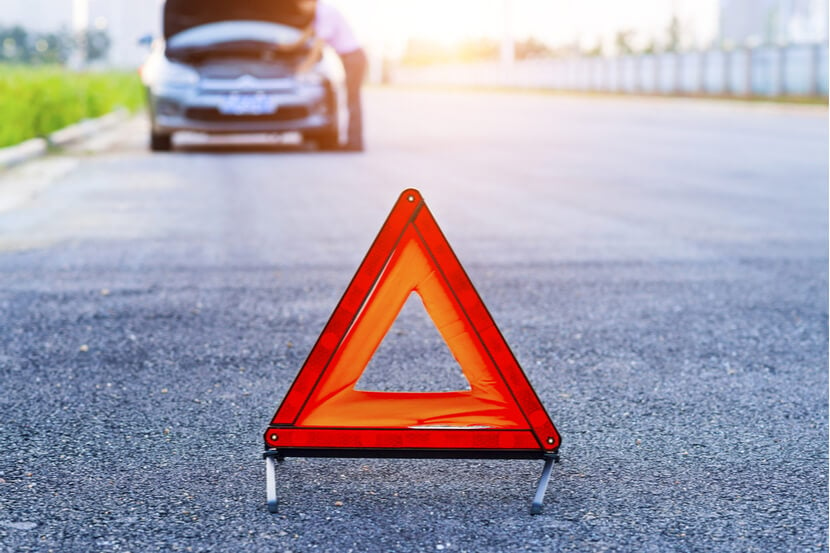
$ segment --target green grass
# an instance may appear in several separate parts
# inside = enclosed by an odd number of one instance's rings
[[[34,137],[44,137],[54,131],[87,118],[98,117],[121,107],[134,111],[141,108],[144,103],[144,94],[138,75],[133,72],[75,72],[57,67],[35,67],[0,65],[0,147],[13,145]]]

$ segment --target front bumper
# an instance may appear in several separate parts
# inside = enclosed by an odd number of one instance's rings
[[[205,90],[200,88],[188,90],[158,89],[150,91],[150,108],[153,130],[157,132],[170,133],[177,131],[193,131],[213,134],[291,132],[322,132],[334,129],[337,124],[335,107],[325,86],[313,87],[297,87],[287,90],[250,92]],[[223,114],[221,106],[231,94],[250,94],[265,95],[277,105],[274,113],[254,114]]]

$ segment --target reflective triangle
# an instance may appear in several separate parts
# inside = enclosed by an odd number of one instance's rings
[[[557,450],[560,436],[418,191],[404,190],[341,299],[265,433],[266,448],[291,449],[376,449],[537,451],[541,453]],[[471,385],[468,391],[432,392],[384,392],[355,390],[358,380],[412,292],[419,294],[426,310]]]

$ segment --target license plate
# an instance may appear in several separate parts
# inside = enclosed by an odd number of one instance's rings
[[[271,114],[275,112],[277,108],[277,102],[272,98],[266,95],[260,94],[231,94],[223,99],[220,103],[219,110],[222,114],[233,115],[258,115]]]

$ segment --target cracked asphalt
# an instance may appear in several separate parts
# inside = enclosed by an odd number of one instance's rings
[[[828,550],[828,142],[826,109],[697,101],[379,89],[367,91],[368,151],[364,154],[319,153],[289,144],[214,142],[185,136],[172,154],[146,152],[146,123],[140,118],[62,153],[0,173],[0,552],[470,551],[796,552]],[[542,516],[527,513],[542,465],[539,461],[289,459],[278,468],[279,514],[266,511],[261,435],[401,190],[418,187],[562,435],[562,464],[556,465]],[[363,376],[367,388],[437,390],[464,387],[464,378],[418,305],[406,307]]]

